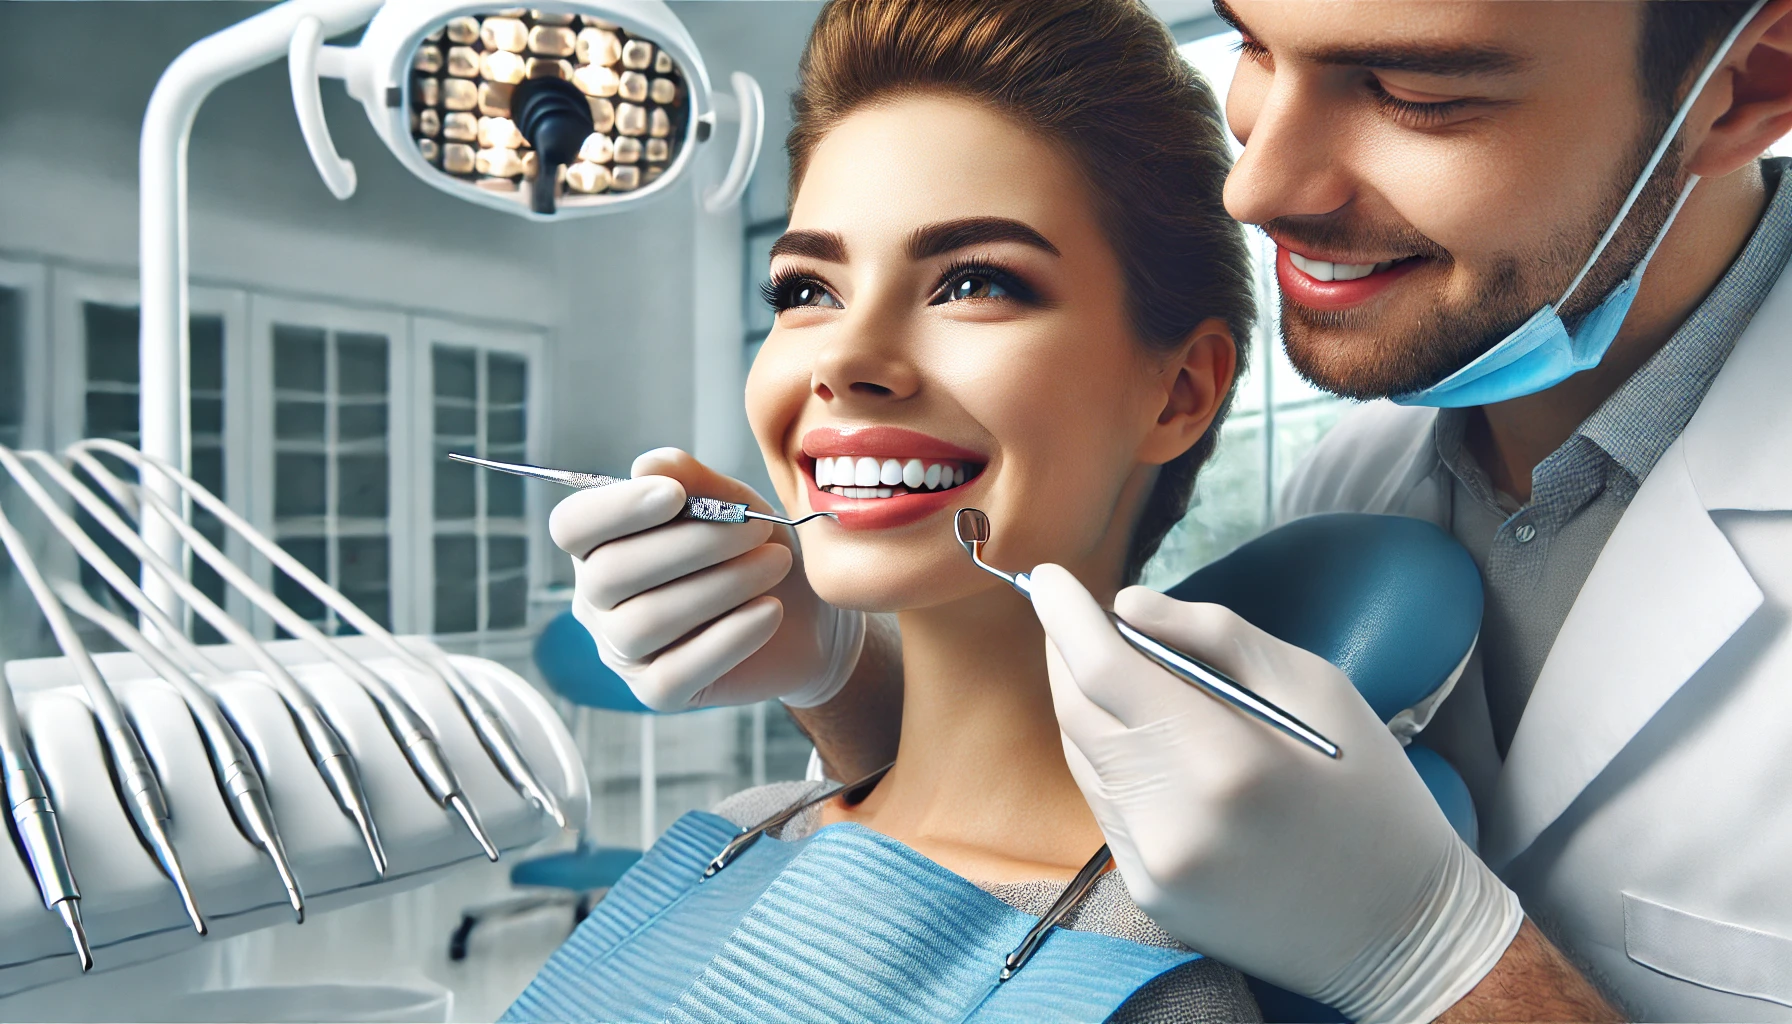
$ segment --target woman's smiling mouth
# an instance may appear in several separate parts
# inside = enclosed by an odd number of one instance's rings
[[[804,435],[801,462],[805,473],[810,507],[815,511],[834,512],[847,529],[884,529],[915,522],[956,503],[957,497],[952,492],[977,479],[989,460],[980,454],[920,432],[894,427],[868,427],[853,429],[817,428]]]

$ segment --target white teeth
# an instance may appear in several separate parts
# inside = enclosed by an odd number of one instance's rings
[[[1390,268],[1398,261],[1391,260],[1368,264],[1347,264],[1311,259],[1290,251],[1290,261],[1296,268],[1316,280],[1324,282],[1357,280]]]
[[[965,465],[945,462],[926,462],[918,457],[906,459],[840,456],[814,458],[813,478],[817,487],[848,498],[892,497],[895,488],[900,487],[907,493],[941,490],[961,485],[969,478]]]

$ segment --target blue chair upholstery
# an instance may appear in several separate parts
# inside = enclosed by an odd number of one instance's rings
[[[1343,670],[1384,722],[1426,697],[1447,681],[1470,651],[1479,631],[1483,606],[1481,579],[1471,556],[1447,533],[1428,522],[1401,517],[1338,512],[1301,518],[1263,534],[1165,591],[1179,600],[1220,603],[1275,637],[1322,656]],[[1477,847],[1478,827],[1472,800],[1460,775],[1438,754],[1414,741],[1406,754],[1453,826],[1472,849]],[[1267,1021],[1333,1022],[1345,1020],[1331,1008],[1253,979],[1248,980]]]

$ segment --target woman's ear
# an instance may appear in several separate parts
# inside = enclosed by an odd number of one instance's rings
[[[1236,342],[1229,326],[1220,318],[1208,318],[1195,327],[1177,350],[1159,364],[1162,406],[1140,449],[1139,462],[1162,466],[1194,446],[1212,423],[1231,387],[1238,363]]]
[[[1731,51],[1710,82],[1700,107],[1710,104],[1717,109],[1697,112],[1711,119],[1704,135],[1692,144],[1685,168],[1704,177],[1721,177],[1753,161],[1792,129],[1792,0],[1774,0],[1759,11],[1738,38]]]

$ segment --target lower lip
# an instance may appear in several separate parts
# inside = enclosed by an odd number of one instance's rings
[[[1424,260],[1417,258],[1408,259],[1385,270],[1355,280],[1323,282],[1301,271],[1292,264],[1288,250],[1278,247],[1276,263],[1279,283],[1284,296],[1304,306],[1321,310],[1342,310],[1365,303],[1419,266]]]
[[[886,498],[856,499],[836,495],[818,488],[810,474],[805,471],[804,477],[810,507],[813,511],[835,513],[841,526],[848,530],[872,530],[896,528],[917,522],[944,510],[958,507],[964,498],[964,492],[969,483],[943,491],[914,493]]]

